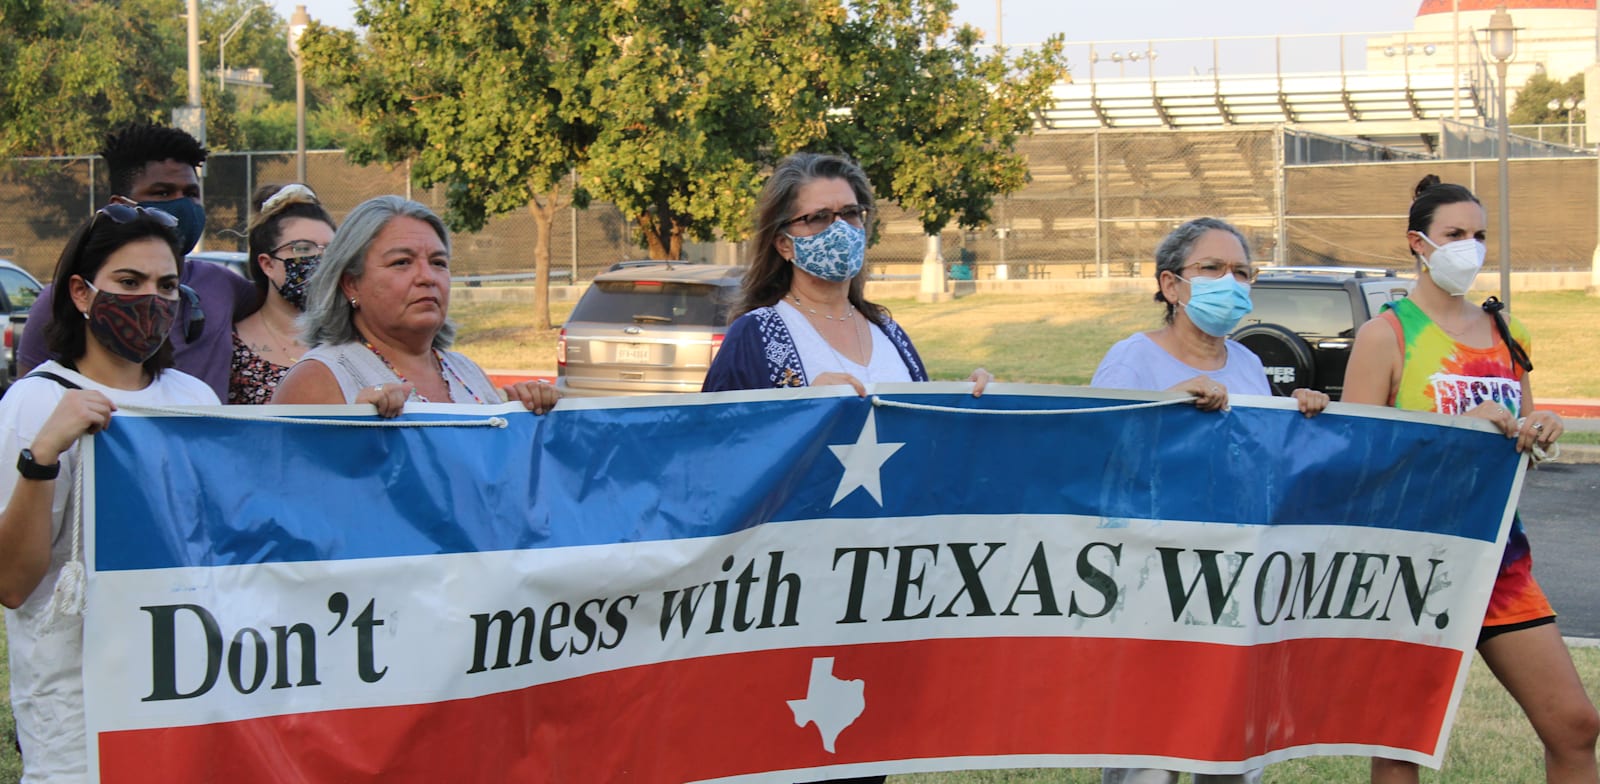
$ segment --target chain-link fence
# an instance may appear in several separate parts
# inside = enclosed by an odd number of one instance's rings
[[[104,164],[96,157],[25,159],[8,171],[0,169],[0,257],[10,258],[42,278],[49,274],[70,233],[110,196]],[[251,195],[260,185],[290,183],[296,178],[294,153],[211,154],[201,172],[208,224],[201,246],[208,250],[244,250]],[[622,214],[609,204],[595,203],[585,210],[562,210],[552,225],[552,269],[583,280],[621,259],[646,258],[646,252],[631,241],[632,228]],[[337,221],[361,202],[377,195],[403,194],[443,213],[444,189],[411,189],[406,166],[356,166],[339,151],[307,153],[307,180]],[[453,272],[458,275],[528,272],[533,269],[533,245],[537,232],[532,216],[525,211],[492,218],[482,231],[454,236]]]
[[[1285,169],[1287,260],[1293,263],[1327,264],[1408,269],[1414,265],[1405,240],[1408,211],[1415,186],[1426,174],[1437,174],[1443,181],[1464,185],[1477,194],[1487,208],[1489,265],[1498,265],[1498,172],[1496,160],[1452,161],[1433,160],[1359,165],[1290,166]],[[1520,271],[1588,269],[1596,241],[1596,160],[1591,158],[1510,160],[1511,267]]]
[[[1156,245],[1175,225],[1201,215],[1227,218],[1246,233],[1254,259],[1280,263],[1327,263],[1404,268],[1410,265],[1403,238],[1411,189],[1426,172],[1468,186],[1492,207],[1498,190],[1495,161],[1385,160],[1387,148],[1273,126],[1237,130],[1167,131],[1105,129],[1038,133],[1018,144],[1030,165],[1032,182],[995,206],[993,225],[971,233],[951,226],[940,237],[945,260],[966,256],[979,280],[1149,275]],[[0,174],[0,253],[45,278],[72,229],[108,197],[103,163],[89,157],[23,160]],[[1533,269],[1587,268],[1596,237],[1595,158],[1512,160],[1511,191],[1514,268]],[[294,178],[293,153],[214,154],[204,170],[208,249],[241,250],[250,194],[263,183],[286,183]],[[619,260],[647,256],[632,240],[632,224],[610,204],[594,203],[587,210],[562,209],[552,225],[552,270],[582,281]],[[371,196],[399,192],[442,211],[443,191],[411,191],[405,166],[354,166],[339,152],[310,153],[307,178],[337,219]],[[537,230],[531,214],[520,212],[493,218],[483,231],[456,236],[455,271],[460,276],[530,272]],[[869,260],[874,275],[892,277],[918,275],[928,243],[915,216],[884,203]],[[690,259],[734,263],[745,256],[741,244],[687,245]]]

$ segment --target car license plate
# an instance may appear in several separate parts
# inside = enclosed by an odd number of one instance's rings
[[[650,346],[646,344],[616,344],[614,348],[614,360],[619,363],[629,363],[640,364],[650,362]]]

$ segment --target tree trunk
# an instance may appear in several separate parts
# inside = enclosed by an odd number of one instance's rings
[[[643,214],[635,220],[646,240],[651,259],[676,261],[682,259],[682,230],[670,216],[664,220],[658,214]]]
[[[541,197],[537,197],[530,202],[528,209],[535,222],[538,235],[533,247],[535,280],[533,325],[536,329],[547,330],[552,329],[549,304],[549,280],[552,253],[551,249],[553,220],[560,207],[560,187],[556,186]]]

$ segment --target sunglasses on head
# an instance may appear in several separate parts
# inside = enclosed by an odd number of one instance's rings
[[[166,228],[175,228],[179,225],[177,218],[169,213],[159,209],[113,202],[97,210],[94,217],[95,222],[102,216],[120,225],[130,223],[144,217],[151,219]]]

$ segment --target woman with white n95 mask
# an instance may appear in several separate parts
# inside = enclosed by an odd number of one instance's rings
[[[1501,311],[1500,302],[1491,296],[1481,307],[1466,297],[1485,259],[1487,217],[1483,206],[1469,190],[1428,175],[1415,188],[1406,235],[1409,249],[1418,261],[1418,279],[1410,297],[1391,303],[1358,331],[1346,372],[1343,401],[1485,419],[1499,429],[1517,451],[1533,451],[1536,456],[1552,452],[1564,428],[1560,415],[1535,408],[1531,387],[1530,335],[1520,322]],[[1527,715],[1543,745],[1547,782],[1600,782],[1595,755],[1600,718],[1583,685],[1555,623],[1556,615],[1533,575],[1531,547],[1519,516],[1514,517],[1479,635],[1477,651]],[[1414,763],[1376,758],[1371,761],[1374,784],[1415,784],[1420,778]],[[1454,456],[1440,453],[1438,459],[1446,462]]]

